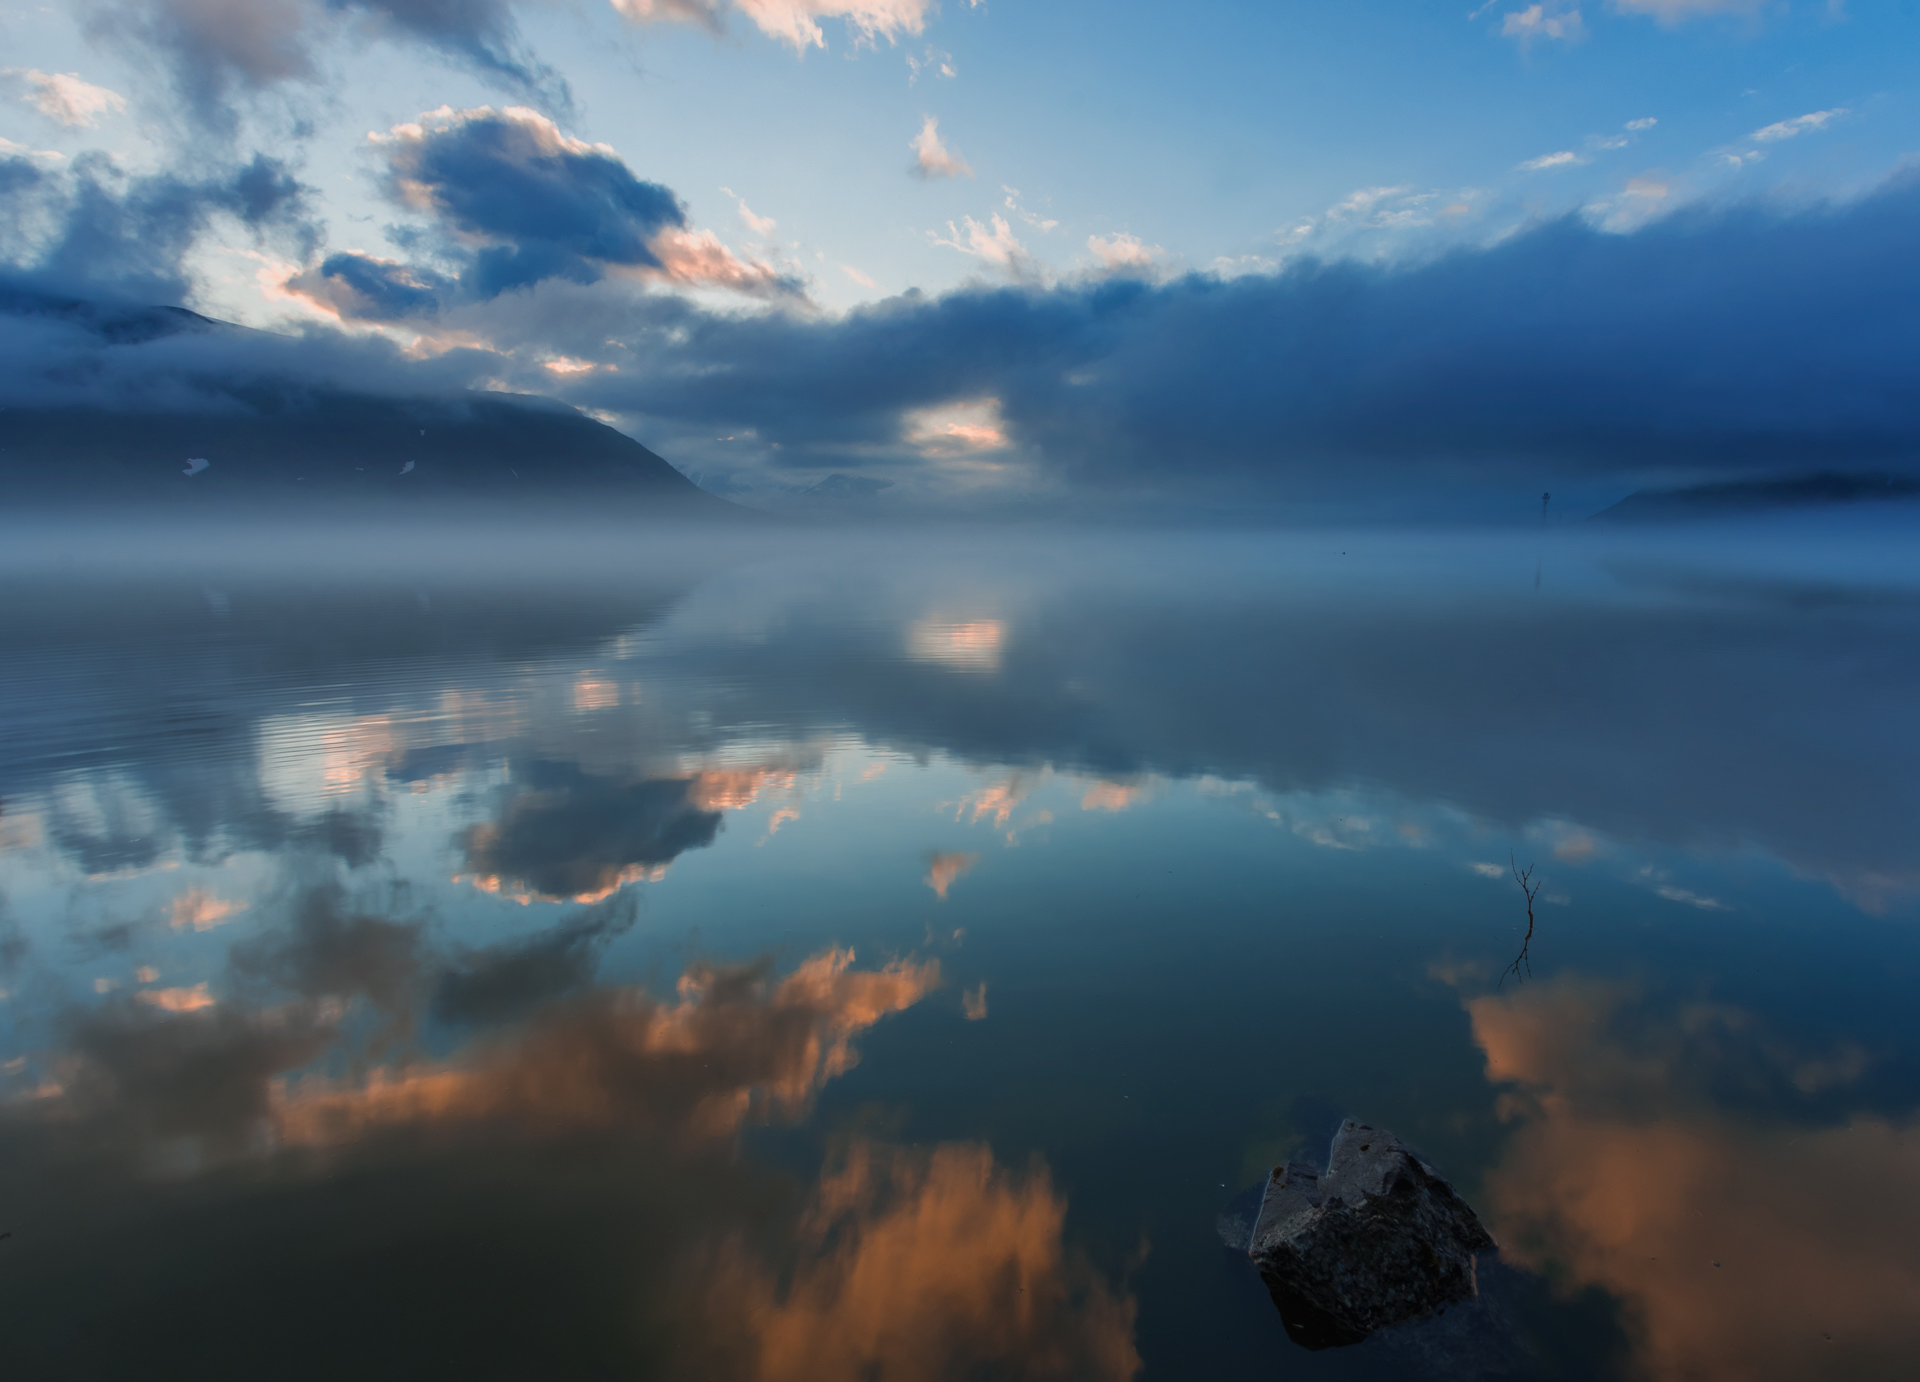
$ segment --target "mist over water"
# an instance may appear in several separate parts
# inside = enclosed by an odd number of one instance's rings
[[[1831,1378],[1895,1375],[1919,1353],[1920,1047],[1906,1013],[1919,964],[1919,572],[1903,516],[1850,512],[1614,533],[1558,522],[1524,530],[636,529],[589,522],[34,524],[0,545],[0,1233],[8,1351],[21,1376],[912,1378],[1129,1376]],[[1482,1280],[1492,1332],[1412,1333],[1316,1354],[1291,1346],[1257,1277],[1215,1235],[1220,1209],[1288,1154],[1318,1155],[1343,1114],[1393,1129],[1454,1180],[1502,1245]],[[1511,872],[1542,880],[1524,967],[1525,902]]]

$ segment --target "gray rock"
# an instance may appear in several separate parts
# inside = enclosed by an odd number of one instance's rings
[[[1267,1184],[1248,1250],[1266,1283],[1291,1338],[1305,1347],[1316,1349],[1354,1344],[1382,1328],[1425,1316],[1477,1296],[1475,1254],[1497,1246],[1474,1213],[1443,1178],[1389,1133],[1348,1119],[1335,1135],[1326,1173],[1299,1159],[1274,1170]]]

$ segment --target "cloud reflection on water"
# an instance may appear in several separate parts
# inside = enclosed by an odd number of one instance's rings
[[[587,987],[436,1058],[397,1048],[368,1069],[338,1063],[358,997],[402,1009],[437,968],[416,920],[372,914],[328,887],[296,897],[286,924],[235,947],[235,977],[221,1003],[149,1006],[115,997],[76,1014],[62,1048],[41,1057],[50,1078],[0,1101],[0,1157],[12,1203],[0,1288],[22,1310],[7,1340],[15,1364],[81,1376],[220,1374],[235,1367],[364,1371],[382,1345],[386,1365],[432,1365],[474,1377],[627,1373],[724,1379],[961,1379],[990,1364],[1003,1376],[1128,1379],[1137,1371],[1132,1301],[1065,1244],[1065,1203],[1040,1162],[1012,1171],[979,1142],[910,1149],[863,1137],[848,1141],[800,1204],[776,1174],[741,1157],[740,1134],[751,1125],[803,1119],[821,1088],[857,1063],[856,1038],[940,984],[939,962],[902,959],[862,969],[849,948],[824,948],[781,975],[769,962],[689,965],[669,998],[631,987]],[[465,961],[460,973],[552,962],[532,945]],[[619,928],[632,918],[602,903],[554,931]],[[304,1321],[357,1322],[285,1351]],[[506,1282],[515,1303],[473,1313]],[[547,1360],[530,1374],[530,1345]]]
[[[959,1142],[920,1152],[856,1138],[826,1173],[801,1219],[802,1263],[783,1287],[761,1261],[737,1250],[721,1254],[709,1301],[714,1337],[730,1339],[745,1364],[738,1374],[768,1382],[831,1382],[854,1377],[914,1382],[985,1375],[1130,1380],[1142,1366],[1134,1344],[1135,1303],[1064,1246],[1065,1203],[1038,1162],[1022,1173],[1000,1166],[986,1146]]]
[[[1858,1049],[1807,1053],[1768,1035],[1757,1018],[1740,1010],[1698,1001],[1660,1010],[1619,985],[1565,977],[1515,992],[1478,997],[1467,1004],[1489,1080],[1505,1087],[1500,1111],[1514,1126],[1513,1141],[1486,1181],[1496,1232],[1506,1253],[1532,1265],[1559,1263],[1575,1286],[1600,1286],[1625,1303],[1640,1365],[1657,1382],[1893,1376],[1920,1352],[1920,1261],[1913,1252],[1912,1225],[1920,1219],[1920,1122],[1865,1113],[1823,1118],[1731,1111],[1704,1092],[1720,1084],[1784,1105],[1857,1081],[1867,1064]]]

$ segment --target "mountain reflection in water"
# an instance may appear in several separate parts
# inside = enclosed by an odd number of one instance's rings
[[[1859,526],[1769,538],[1233,535],[646,542],[527,534],[511,560],[442,541],[241,557],[209,542],[169,555],[12,563],[0,635],[0,1232],[9,1361],[23,1376],[947,1378],[1171,1375],[1845,1378],[1917,1363],[1920,1046],[1905,1009],[1920,962],[1911,822],[1920,816],[1920,580],[1900,535]],[[1232,1192],[1323,1134],[1326,1109],[1395,1129],[1454,1180],[1502,1241],[1492,1350],[1417,1333],[1315,1355],[1289,1346],[1257,1280],[1212,1241],[1213,1216]],[[1537,865],[1532,971],[1498,985],[1527,921],[1508,861]]]

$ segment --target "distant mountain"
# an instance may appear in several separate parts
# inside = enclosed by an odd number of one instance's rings
[[[197,506],[235,502],[386,508],[396,504],[509,501],[518,504],[586,502],[641,514],[704,517],[743,516],[748,512],[707,493],[645,446],[570,407],[537,397],[476,391],[443,398],[397,398],[289,384],[235,389],[220,412],[17,406],[0,409],[0,506]],[[81,327],[109,346],[135,345],[176,334],[247,331],[176,307],[119,308],[0,292],[0,314],[54,316]]]
[[[1728,482],[1665,490],[1640,490],[1591,517],[1595,521],[1622,522],[1658,522],[1758,512],[1767,510],[1904,499],[1920,495],[1920,479],[1879,473],[1853,474],[1823,472],[1777,480]]]

